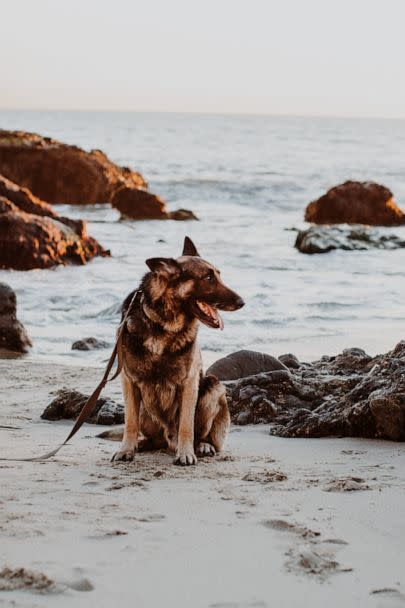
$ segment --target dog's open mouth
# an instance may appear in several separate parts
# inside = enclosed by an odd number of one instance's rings
[[[214,306],[210,305],[206,302],[196,300],[196,312],[198,317],[201,322],[210,327],[216,328],[223,329],[224,325],[223,321],[218,311]]]

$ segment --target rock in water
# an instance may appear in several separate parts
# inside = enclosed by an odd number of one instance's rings
[[[232,420],[238,424],[245,424],[249,422],[272,422],[271,433],[285,437],[307,437],[346,436],[389,439],[395,441],[405,441],[405,341],[401,341],[391,352],[371,358],[360,348],[347,349],[335,357],[324,357],[313,363],[301,363],[299,368],[292,368],[287,372],[281,370],[259,374],[226,383],[228,400]]]
[[[0,283],[0,355],[19,354],[25,354],[32,345],[31,341],[23,325],[18,320],[16,315],[17,307],[17,301],[15,293],[6,283]]]
[[[63,389],[56,392],[56,396],[52,401],[45,409],[41,416],[42,419],[50,420],[71,419],[77,417],[87,400],[88,396],[74,390]],[[100,397],[97,401],[95,409],[87,422],[95,424],[111,425],[112,424],[122,424],[124,421],[124,407],[109,398]]]
[[[396,204],[393,198],[393,194],[388,188],[373,182],[366,182],[348,181],[331,189],[324,195],[307,206],[305,216],[306,221],[318,224],[333,224],[340,223],[390,226],[401,225],[405,223],[405,214]]]
[[[127,187],[122,187],[113,194],[111,201],[112,206],[116,208],[120,212],[123,219],[165,219],[167,212],[166,205],[162,199],[144,189],[140,188],[136,189]]]
[[[207,375],[211,374],[215,375],[218,379],[224,381],[233,380],[260,373],[277,370],[287,370],[286,366],[280,361],[274,357],[260,352],[247,350],[241,350],[220,359],[210,366],[207,371]]]
[[[405,247],[405,238],[401,238],[396,235],[383,233],[375,229],[370,229],[363,226],[313,226],[305,230],[299,231],[296,239],[295,246],[300,252],[309,254],[320,253],[325,253],[335,249],[346,250],[361,250],[380,249],[391,250]]]
[[[9,268],[19,270],[27,270],[35,268],[46,268],[61,264],[75,263],[83,264],[97,255],[105,256],[110,254],[96,240],[87,235],[86,223],[82,221],[59,216],[48,204],[34,196],[27,188],[23,188],[0,175],[0,268]]]
[[[123,217],[135,219],[194,219],[192,213],[186,210],[168,211],[164,202],[157,196],[147,191],[148,184],[139,173],[128,168],[116,165],[100,150],[85,151],[77,146],[71,146],[50,138],[27,132],[0,130],[0,172],[11,180],[28,188],[38,197],[52,204],[85,204],[110,203],[120,211]],[[31,213],[30,209],[25,209],[13,199],[9,199],[23,210]]]
[[[90,350],[107,348],[109,346],[107,342],[98,339],[93,337],[89,337],[81,340],[76,341],[72,344],[71,349],[74,350],[86,351]]]
[[[67,145],[50,138],[27,132],[0,130],[0,173],[17,183],[28,188],[37,196],[50,203],[66,204],[92,204],[109,202],[113,193],[118,188],[124,186],[136,188],[141,187],[146,188],[147,184],[140,174],[125,167],[121,167],[110,161],[107,156],[97,149],[87,152],[76,146]]]
[[[191,211],[184,209],[180,209],[173,211],[168,211],[165,202],[159,197],[142,188],[135,189],[133,188],[122,187],[113,194],[111,203],[121,214],[122,219],[132,219],[136,220],[155,219],[169,219],[181,221],[198,219]]]

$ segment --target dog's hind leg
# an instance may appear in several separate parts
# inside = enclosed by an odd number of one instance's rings
[[[140,400],[141,400],[139,388],[129,379],[123,370],[121,374],[122,385],[125,405],[125,423],[122,443],[120,448],[112,457],[111,461],[128,461],[133,460],[136,451],[138,447],[139,425],[139,420]]]
[[[226,394],[224,386],[214,375],[204,377],[201,381],[195,421],[195,441],[197,448],[197,455],[203,456],[215,455],[216,452],[221,450],[228,432],[230,424],[230,418],[226,398]]]
[[[221,451],[222,449],[229,431],[230,425],[230,415],[227,403],[226,395],[224,389],[224,394],[220,397],[219,404],[219,411],[213,422],[209,436],[209,441],[214,447],[217,452]]]

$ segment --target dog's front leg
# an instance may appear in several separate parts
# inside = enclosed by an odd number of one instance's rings
[[[129,461],[133,460],[136,451],[138,447],[139,427],[139,414],[141,397],[139,388],[130,380],[123,369],[121,376],[125,408],[125,422],[123,440],[120,449],[112,456],[112,461]]]
[[[198,395],[198,385],[194,374],[191,374],[192,379],[187,379],[183,388],[180,398],[180,414],[177,449],[174,463],[181,465],[193,465],[197,464],[197,459],[194,450],[194,424],[195,412]]]

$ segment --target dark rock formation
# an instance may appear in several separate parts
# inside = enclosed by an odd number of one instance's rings
[[[74,342],[71,347],[72,350],[89,351],[87,350],[102,349],[106,348],[110,345],[108,343],[102,340],[98,340],[97,338],[93,337],[82,339]]]
[[[74,390],[63,389],[56,392],[56,396],[50,404],[45,409],[41,416],[42,419],[50,420],[71,419],[76,419],[87,400],[88,396]],[[108,398],[100,397],[97,401],[96,407],[92,415],[87,422],[95,424],[111,425],[112,424],[122,424],[124,421],[124,406]]]
[[[320,253],[325,253],[335,249],[346,250],[395,249],[405,248],[405,239],[393,234],[385,234],[375,229],[370,229],[363,226],[335,226],[331,227],[323,226],[313,226],[308,229],[299,232],[296,239],[295,246],[300,252],[309,254]]]
[[[127,187],[122,187],[113,194],[111,201],[112,206],[116,208],[124,219],[128,218],[137,220],[140,219],[164,219],[167,213],[165,203],[157,196],[149,192],[145,189],[140,188],[136,189]]]
[[[354,348],[345,350],[336,357],[325,357],[313,363],[301,363],[299,368],[264,373],[227,383],[227,391],[232,420],[240,425],[250,422],[272,422],[271,433],[286,437],[354,436],[405,441],[405,341],[401,341],[391,352],[371,358],[362,349]]]
[[[16,315],[17,309],[17,301],[15,293],[6,283],[0,283],[0,356],[16,353],[21,354],[26,353],[32,345],[31,341],[23,325],[18,320]]]
[[[105,256],[110,254],[96,240],[87,235],[86,223],[82,221],[59,216],[49,205],[36,197],[26,188],[22,188],[0,175],[0,268],[8,268],[20,270],[27,270],[35,268],[46,268],[61,264],[75,263],[83,264],[97,255]]]
[[[53,204],[67,203],[76,204],[110,203],[120,211],[124,217],[135,219],[193,219],[192,214],[186,210],[168,211],[164,202],[157,196],[147,191],[148,184],[140,174],[127,167],[121,167],[112,162],[100,149],[87,152],[76,146],[71,146],[50,138],[27,132],[0,130],[0,172],[11,180],[28,188],[38,197]],[[24,211],[32,212],[19,205]]]
[[[207,374],[212,374],[221,380],[225,381],[230,380],[234,380],[263,372],[267,372],[277,370],[286,370],[287,368],[281,361],[270,355],[254,351],[246,350],[241,350],[220,359],[208,368]]]
[[[334,224],[339,223],[362,224],[389,226],[401,225],[405,223],[405,215],[393,200],[393,193],[387,188],[374,182],[364,182],[348,181],[331,189],[324,195],[307,206],[305,216],[306,221],[318,224]]]
[[[147,219],[169,219],[182,221],[193,219],[198,219],[190,210],[180,209],[173,211],[168,211],[165,202],[159,197],[142,188],[137,189],[124,187],[116,191],[112,198],[111,203],[121,214],[122,219],[146,220]]]
[[[140,174],[125,167],[120,167],[109,160],[107,156],[97,149],[87,153],[78,147],[67,145],[47,137],[21,131],[12,131],[0,130],[0,173],[17,183],[27,187],[37,196],[51,203],[88,204],[109,202],[115,190],[123,186],[136,188],[148,186]]]

